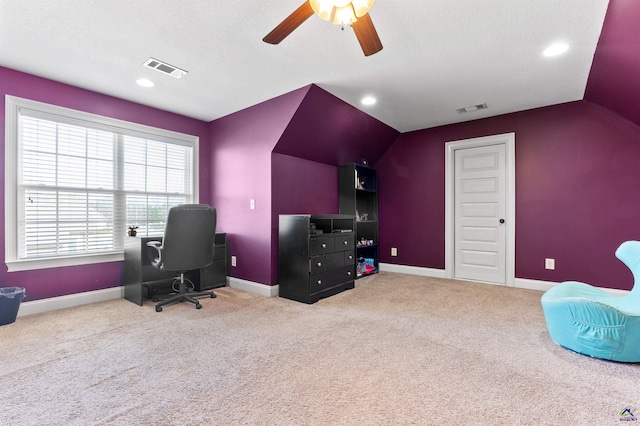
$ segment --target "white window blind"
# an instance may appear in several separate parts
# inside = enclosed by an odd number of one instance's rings
[[[92,261],[101,261],[94,256],[122,253],[125,235],[129,226],[136,226],[139,235],[161,235],[169,208],[179,204],[197,202],[194,192],[195,150],[198,138],[177,134],[183,138],[166,137],[169,132],[55,107],[13,98],[11,107],[16,113],[7,115],[7,126],[15,126],[14,149],[7,149],[7,165],[14,159],[14,166],[7,169],[7,205],[11,211],[7,216],[7,262],[10,270],[38,268],[37,259],[73,259],[63,264],[73,264],[79,256],[92,256]],[[12,263],[33,263],[30,267],[12,268]]]

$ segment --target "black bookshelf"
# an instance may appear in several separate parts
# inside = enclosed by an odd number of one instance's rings
[[[354,215],[355,219],[356,247],[356,274],[358,278],[377,273],[379,269],[378,240],[378,207],[377,174],[376,170],[359,164],[348,164],[339,167],[339,210],[340,214]]]

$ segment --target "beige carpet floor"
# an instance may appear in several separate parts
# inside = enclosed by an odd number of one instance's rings
[[[0,425],[491,425],[621,425],[620,410],[640,407],[640,365],[614,363],[582,356],[555,345],[547,334],[538,291],[388,273],[382,273],[356,282],[356,287],[310,306],[280,298],[268,298],[230,288],[218,289],[216,299],[202,299],[203,309],[197,311],[190,305],[176,305],[156,314],[150,302],[141,307],[121,299],[20,318],[13,324],[0,327]]]

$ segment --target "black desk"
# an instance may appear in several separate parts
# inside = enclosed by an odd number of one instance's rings
[[[171,286],[177,273],[159,270],[151,265],[147,251],[147,241],[161,241],[163,237],[125,237],[124,254],[124,298],[141,306],[145,298],[150,298],[169,293]],[[215,233],[215,239],[214,256],[213,263],[205,268],[190,271],[185,274],[185,278],[189,279],[194,283],[196,292],[225,286],[228,273],[228,266],[227,259],[228,245],[226,239],[226,233]]]

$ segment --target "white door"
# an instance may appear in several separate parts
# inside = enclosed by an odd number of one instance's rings
[[[455,150],[454,169],[454,277],[500,284],[506,284],[506,222],[507,188],[505,144],[496,144]]]

